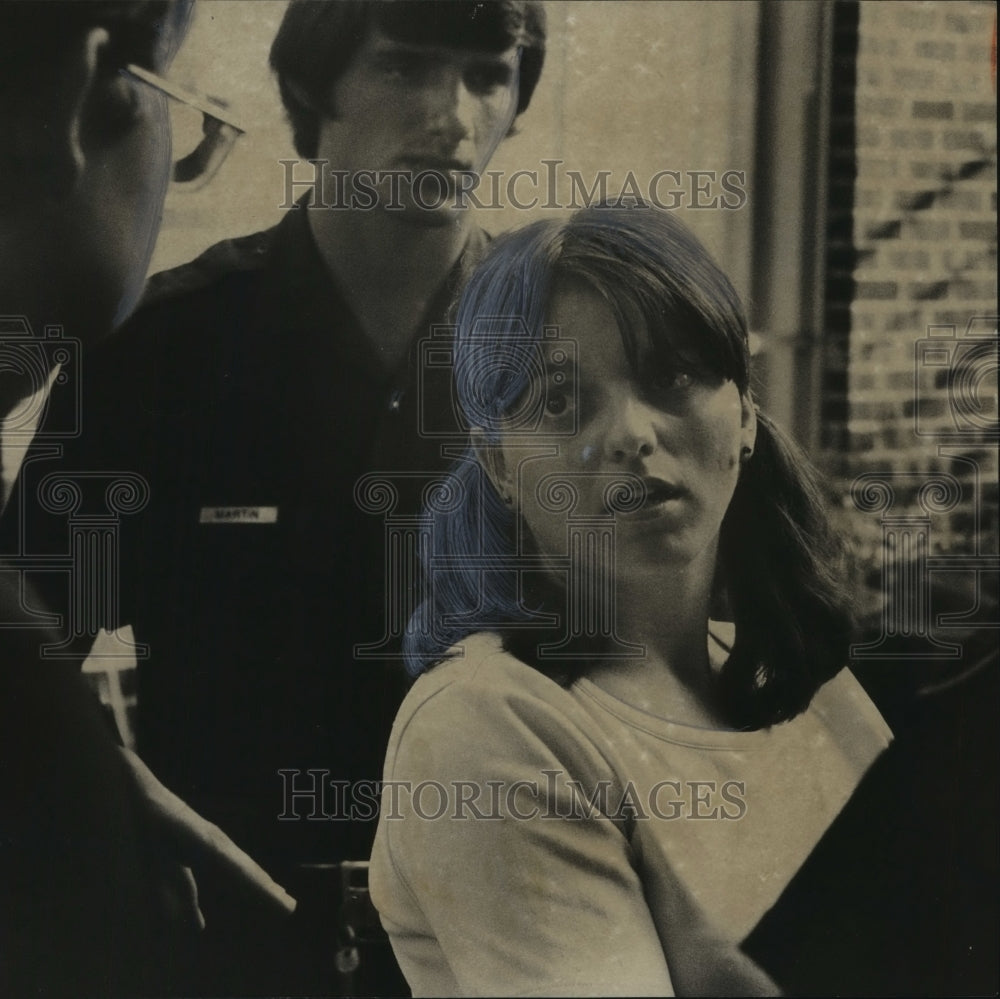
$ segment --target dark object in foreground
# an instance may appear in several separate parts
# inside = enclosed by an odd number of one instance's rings
[[[877,660],[853,667],[897,735],[895,742],[872,769],[779,901],[743,946],[792,995],[996,995],[998,991],[1000,916],[998,897],[998,799],[997,707],[1000,702],[1000,669],[995,630],[984,628],[948,636],[962,638],[962,659],[948,662],[907,660],[902,646],[897,660]],[[935,591],[935,606],[953,595]]]

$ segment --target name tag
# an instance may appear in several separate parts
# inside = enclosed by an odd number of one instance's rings
[[[273,524],[277,522],[278,516],[278,506],[225,506],[223,507],[202,507],[200,511],[199,523],[204,524]]]

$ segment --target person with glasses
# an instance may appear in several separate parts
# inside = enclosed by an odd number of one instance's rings
[[[248,903],[287,917],[295,903],[219,831],[170,794],[140,761],[116,746],[93,694],[84,686],[76,663],[46,656],[59,642],[20,565],[0,564],[0,956],[0,994],[56,996],[162,994],[174,986],[202,922],[189,863],[225,871]],[[24,404],[58,378],[49,367],[74,361],[73,344],[90,350],[135,303],[148,265],[170,169],[163,72],[184,36],[191,6],[187,0],[6,3],[0,6],[0,254],[0,408],[7,430],[21,431],[32,410]],[[201,153],[205,167],[218,159]]]
[[[133,471],[149,486],[145,507],[118,519],[116,599],[74,628],[71,579],[38,579],[52,605],[67,609],[64,638],[85,655],[100,624],[112,631],[131,623],[139,645],[137,735],[138,752],[165,785],[229,834],[296,896],[337,907],[336,894],[369,855],[375,828],[375,792],[393,715],[404,692],[398,637],[413,590],[391,554],[391,529],[363,477],[384,472],[396,497],[391,523],[418,513],[425,484],[447,466],[441,447],[456,435],[447,364],[426,367],[422,342],[443,322],[466,267],[487,243],[460,197],[530,103],[545,57],[545,11],[535,0],[291,3],[272,46],[271,59],[299,155],[316,170],[277,228],[223,242],[184,267],[153,277],[136,316],[89,358],[80,397],[82,434],[66,444],[59,469]],[[330,989],[330,941],[292,961],[301,972],[269,970],[281,961],[265,933],[256,945],[220,959],[209,984],[215,992]],[[25,501],[56,466],[37,453],[29,456],[6,518],[6,548],[55,555],[66,548],[67,518]],[[372,911],[360,924],[340,927],[336,964],[349,970],[357,958],[351,935],[358,936],[361,961],[351,988],[374,993],[405,989]],[[198,880],[209,933],[233,934],[243,915],[204,879]],[[58,421],[76,402],[56,385],[48,416]],[[175,180],[211,156],[203,151],[176,164]],[[104,503],[103,481],[90,475],[79,486]],[[277,169],[275,198],[287,201],[288,177]],[[379,957],[366,957],[368,932],[379,934]],[[226,918],[211,920],[212,902],[225,908]],[[226,110],[203,103],[226,127]],[[293,179],[309,178],[309,165],[301,163]]]
[[[171,132],[175,155],[171,173],[172,181],[190,191],[200,189],[210,181],[224,161],[244,130],[228,112],[226,103],[218,98],[201,95],[178,85],[138,65],[132,64],[124,68],[126,73],[171,98],[171,109],[179,107],[198,113],[201,119],[201,133],[193,144],[192,150],[178,157],[177,150],[178,140],[185,134],[172,117]]]

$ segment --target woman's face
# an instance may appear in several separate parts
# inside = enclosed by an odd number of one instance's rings
[[[559,327],[559,340],[576,342],[575,372],[547,362],[546,405],[536,431],[529,436],[506,434],[487,459],[490,473],[501,492],[511,497],[542,555],[567,556],[567,521],[583,517],[615,517],[617,576],[624,567],[630,577],[703,562],[706,571],[714,571],[719,529],[737,482],[742,447],[753,447],[756,426],[752,405],[731,380],[710,382],[680,371],[639,381],[627,358],[614,314],[603,298],[582,281],[563,281],[556,286],[546,321]],[[627,511],[609,509],[608,488],[617,480],[637,484],[636,476],[643,486]],[[561,479],[577,492],[576,502],[568,509],[557,485]],[[549,360],[554,351],[542,346],[543,355]]]

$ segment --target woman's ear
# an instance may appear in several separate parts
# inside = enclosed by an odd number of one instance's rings
[[[756,441],[757,425],[756,406],[749,390],[745,393],[741,393],[741,453],[748,456],[753,453]]]
[[[506,505],[513,508],[516,504],[516,486],[501,444],[489,441],[481,429],[474,429],[471,433],[471,442],[477,458],[498,495]]]

